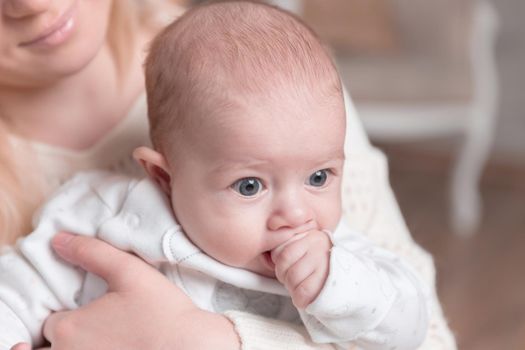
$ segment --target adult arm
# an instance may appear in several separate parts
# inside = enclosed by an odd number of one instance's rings
[[[51,344],[51,349],[69,350],[97,348],[101,350],[118,348],[137,349],[240,349],[240,344],[232,323],[223,316],[198,309],[180,289],[167,280],[165,276],[138,258],[115,248],[108,244],[96,239],[62,233],[57,235],[53,241],[53,247],[60,256],[68,262],[103,278],[108,284],[108,292],[98,299],[76,310],[56,313],[49,317],[44,326],[44,334]]]

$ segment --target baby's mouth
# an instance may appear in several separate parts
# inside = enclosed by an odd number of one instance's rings
[[[271,255],[271,251],[265,251],[263,254],[264,259],[267,265],[272,271],[275,269],[275,265],[272,259]]]

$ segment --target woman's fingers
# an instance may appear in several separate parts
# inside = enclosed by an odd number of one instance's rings
[[[70,311],[62,311],[60,312],[54,313],[47,317],[44,324],[43,329],[43,334],[45,338],[51,343],[59,337],[69,336],[67,328],[69,323],[65,322],[61,322],[72,312]],[[16,349],[19,350],[26,350],[24,349]]]
[[[59,256],[70,263],[99,276],[107,282],[110,291],[116,291],[125,289],[131,283],[135,283],[140,280],[139,275],[146,273],[151,274],[154,269],[135,256],[120,250],[98,239],[94,238],[61,232],[56,235],[52,241],[52,246]]]

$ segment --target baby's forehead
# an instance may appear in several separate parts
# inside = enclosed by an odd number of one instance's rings
[[[204,126],[220,129],[221,127],[234,128],[251,128],[255,125],[262,126],[277,126],[287,124],[294,126],[307,122],[328,123],[340,128],[345,119],[343,96],[332,95],[328,97],[323,94],[317,95],[310,93],[306,96],[296,93],[286,93],[282,92],[272,94],[263,94],[251,95],[239,93],[236,97],[211,106],[203,113],[197,114],[195,123],[190,123],[200,128]]]
[[[262,98],[256,100],[252,99],[244,99],[245,103],[236,103],[208,109],[206,113],[201,113],[193,118],[191,123],[186,123],[184,129],[179,133],[180,141],[171,151],[175,157],[181,156],[185,159],[198,159],[205,158],[210,167],[215,162],[234,158],[244,165],[244,160],[264,160],[283,169],[287,168],[292,161],[299,165],[313,165],[322,160],[328,160],[335,157],[343,157],[345,128],[344,106],[337,108],[335,103],[319,103],[314,105],[305,103],[290,103],[283,101],[267,101]]]

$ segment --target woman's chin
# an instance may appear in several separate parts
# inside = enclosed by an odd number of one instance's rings
[[[24,79],[24,81],[27,85],[44,86],[59,82],[70,77],[73,77],[81,72],[89,65],[92,60],[92,57],[74,57],[74,56],[67,60],[51,60],[43,64],[38,66],[38,74],[29,73],[28,79]]]

